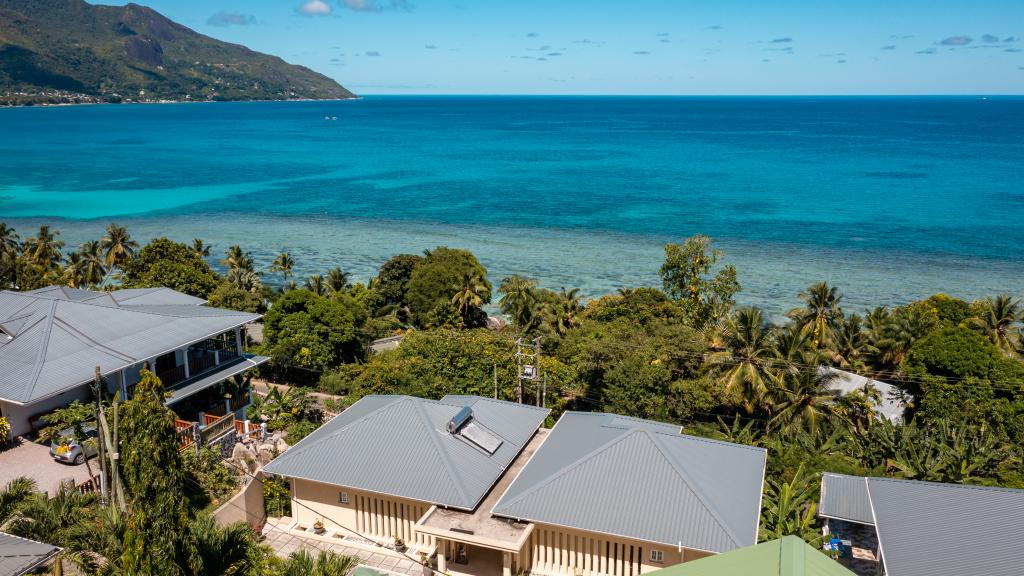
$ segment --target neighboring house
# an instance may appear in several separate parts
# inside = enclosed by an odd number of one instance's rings
[[[291,479],[293,530],[351,540],[363,537],[385,544],[399,538],[423,557],[436,554],[439,571],[515,573],[630,576],[755,543],[765,462],[765,450],[681,435],[679,427],[607,414],[565,413],[551,431],[540,428],[549,411],[535,407],[472,396],[448,396],[438,401],[404,396],[367,396],[263,468],[265,472]]]
[[[369,354],[375,355],[385,351],[394,350],[398,348],[405,335],[402,334],[392,336],[378,339],[371,342],[368,346]]]
[[[0,532],[0,576],[20,576],[44,567],[51,563],[60,551],[58,547],[26,539]]]
[[[165,288],[119,290],[108,292],[97,292],[52,286],[29,292],[0,291],[0,413],[10,421],[13,436],[29,433],[42,415],[76,400],[90,400],[97,366],[109,395],[119,392],[122,399],[130,398],[143,368],[148,366],[162,381],[169,394],[167,403],[180,417],[179,427],[188,441],[219,416],[218,430],[227,428],[228,416],[242,411],[249,402],[249,391],[225,384],[228,379],[267,360],[243,353],[241,330],[246,324],[257,320],[260,315],[208,307],[203,300]]]
[[[881,563],[877,570],[889,576],[961,576],[965,575],[1008,576],[1021,574],[1024,563],[1024,549],[1014,537],[1024,532],[1024,490],[879,478],[868,478],[826,473],[823,477],[819,513],[826,521],[826,530],[847,539],[860,526],[873,533]]]
[[[854,576],[854,573],[806,543],[798,536],[786,536],[782,538],[668,568],[652,573],[652,576]]]
[[[829,388],[841,394],[846,395],[858,390],[863,390],[867,387],[873,388],[879,392],[881,399],[878,409],[880,415],[895,424],[902,423],[906,402],[903,392],[896,386],[853,373],[830,367],[820,366],[818,370],[835,374]]]

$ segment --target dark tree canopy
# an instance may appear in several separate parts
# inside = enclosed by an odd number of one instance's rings
[[[137,255],[126,263],[123,270],[122,285],[127,288],[167,287],[184,293],[203,298],[207,297],[217,288],[218,282],[217,276],[208,263],[196,254],[190,246],[164,238],[159,238],[151,241],[139,251]]]
[[[481,303],[486,305],[491,299],[491,285],[487,280],[487,270],[472,253],[464,250],[439,247],[429,252],[424,261],[415,267],[410,278],[406,284],[406,301],[412,313],[414,323],[420,326],[425,326],[432,313],[436,318],[440,305],[452,304],[453,298],[462,288],[467,278],[473,279],[481,288],[477,293]],[[467,314],[463,314],[463,320],[467,326],[481,326],[486,318],[478,306],[470,306]]]

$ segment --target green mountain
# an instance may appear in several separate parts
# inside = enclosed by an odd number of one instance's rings
[[[140,5],[112,6],[91,5],[82,0],[0,0],[0,104],[118,101],[163,101],[330,99],[354,98],[353,94],[334,81],[307,68],[287,63],[279,58],[255,52],[243,46],[215,40],[176,23],[149,8]]]

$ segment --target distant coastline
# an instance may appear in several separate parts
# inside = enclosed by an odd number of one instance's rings
[[[5,95],[0,95],[0,108],[54,107],[113,105],[138,104],[193,104],[241,102],[326,102],[360,100],[360,96],[329,98],[252,99],[233,99],[229,100],[221,99],[198,100],[188,99],[123,100],[115,101],[103,100],[98,97],[89,97],[92,101],[69,101],[63,102],[41,101],[33,101],[22,103],[11,103],[4,101]]]

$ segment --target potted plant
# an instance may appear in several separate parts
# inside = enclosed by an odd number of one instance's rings
[[[316,534],[323,534],[325,531],[323,521],[318,517],[313,524],[313,529]]]
[[[398,537],[394,537],[394,549],[399,552],[403,552],[406,550],[406,546],[403,540]]]

